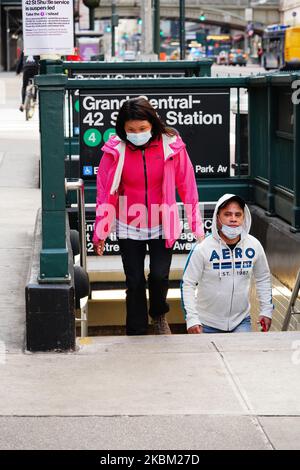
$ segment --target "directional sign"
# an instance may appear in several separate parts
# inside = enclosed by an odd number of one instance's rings
[[[145,67],[135,67],[133,71],[127,70],[122,71],[112,70],[109,71],[105,70],[91,70],[87,65],[87,68],[82,68],[82,64],[80,64],[80,72],[72,69],[67,70],[69,78],[82,79],[114,79],[119,80],[123,79],[150,78],[182,78],[186,76],[191,76],[195,73],[199,73],[199,71],[196,72],[197,67],[186,66],[184,69],[184,64],[181,69],[171,70],[163,70],[159,67],[152,66],[150,70],[146,70]],[[73,135],[78,137],[80,128],[79,121],[79,90],[75,90],[70,92],[73,104],[72,109]]]
[[[189,227],[188,222],[184,216],[181,221],[182,227],[182,232],[180,238],[174,243],[173,252],[177,254],[190,252],[195,242],[195,238]],[[205,203],[200,203],[200,208],[206,236],[211,233],[213,213],[215,206],[215,202],[207,202]],[[86,222],[86,233],[87,251],[87,255],[91,256],[95,255],[92,239],[94,230],[95,214],[93,218],[90,212]],[[113,228],[112,232],[106,240],[104,255],[120,255],[120,250],[117,239],[116,232]],[[183,207],[182,203],[178,203],[179,209]]]
[[[175,128],[179,133],[186,144],[189,155],[194,166],[196,177],[225,177],[229,176],[230,163],[229,136],[230,108],[230,93],[229,89],[207,90],[201,89],[190,92],[179,90],[162,89],[154,92],[145,89],[143,94],[157,111],[162,120],[170,127]],[[80,149],[81,177],[88,181],[95,181],[102,152],[101,148],[115,131],[115,124],[119,110],[124,102],[130,98],[141,94],[118,93],[114,90],[106,90],[105,93],[94,90],[90,91],[82,90],[79,97],[80,121]],[[92,174],[86,172],[85,167],[92,167]]]

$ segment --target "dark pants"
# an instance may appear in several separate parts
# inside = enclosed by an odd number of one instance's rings
[[[28,66],[24,68],[23,75],[22,95],[22,104],[24,105],[25,102],[26,90],[28,84],[30,79],[31,79],[36,75],[38,74],[38,67],[34,66]]]
[[[153,318],[169,312],[169,306],[166,301],[169,282],[169,274],[173,250],[165,247],[165,240],[161,239],[156,239],[144,241],[139,241],[128,239],[119,239],[119,243],[126,280],[127,291],[126,292],[126,307],[127,311],[126,324],[126,331],[127,335],[143,335],[147,333],[148,323],[148,314],[146,294],[146,281],[144,271],[144,264],[146,253],[146,246],[149,245],[150,267],[150,272],[148,278],[149,300],[149,315]]]

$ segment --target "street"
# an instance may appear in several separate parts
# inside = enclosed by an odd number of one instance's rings
[[[229,76],[233,77],[238,76],[244,76],[261,74],[266,72],[264,68],[256,64],[249,64],[248,63],[246,67],[234,66],[230,66],[220,65],[214,64],[212,67],[212,76],[219,76],[223,77]]]

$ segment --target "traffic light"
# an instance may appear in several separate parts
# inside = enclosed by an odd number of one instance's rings
[[[140,17],[138,20],[138,24],[141,25],[142,25],[142,20]]]
[[[206,20],[206,16],[203,11],[202,13],[201,11],[201,13],[199,17],[200,22],[201,21],[205,21]]]
[[[111,26],[109,25],[108,24],[105,28],[105,32],[110,33],[111,31]]]

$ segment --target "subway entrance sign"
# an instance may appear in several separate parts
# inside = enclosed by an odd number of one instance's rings
[[[189,61],[153,62],[131,62],[133,63],[123,62],[108,63],[102,62],[63,62],[63,68],[68,77],[74,79],[93,79],[103,79],[107,80],[111,79],[118,80],[126,79],[128,80],[144,78],[177,78],[190,77],[211,76],[211,71],[212,61],[208,59],[209,60]],[[79,101],[78,103],[79,90],[72,91],[72,101],[74,104],[72,108],[73,126],[73,132],[74,136],[79,136]]]
[[[183,203],[179,202],[178,206],[182,228],[182,231],[179,238],[175,242],[173,248],[173,252],[178,254],[183,253],[189,253],[191,250],[195,241],[195,237],[191,231],[185,214],[183,208]],[[207,203],[200,202],[199,206],[203,222],[205,234],[207,235],[211,233],[213,215],[215,206],[215,202],[205,202]],[[120,254],[120,249],[117,237],[115,226],[113,226],[112,231],[105,241],[105,247],[104,256],[115,255]],[[94,231],[95,215],[94,213],[92,218],[90,214],[86,221],[86,231],[87,253],[90,256],[95,256],[95,254],[92,240]]]
[[[106,89],[102,91],[90,89],[80,91],[80,165],[81,177],[87,181],[95,181],[99,163],[102,154],[101,147],[115,132],[115,125],[118,112],[123,103],[130,98],[141,95],[149,100],[167,126],[177,129],[186,145],[187,150],[194,166],[196,177],[222,178],[230,175],[230,146],[229,141],[230,131],[230,91],[226,88],[210,89],[201,88],[188,91],[178,88],[145,89],[141,93],[119,92],[115,89]]]

